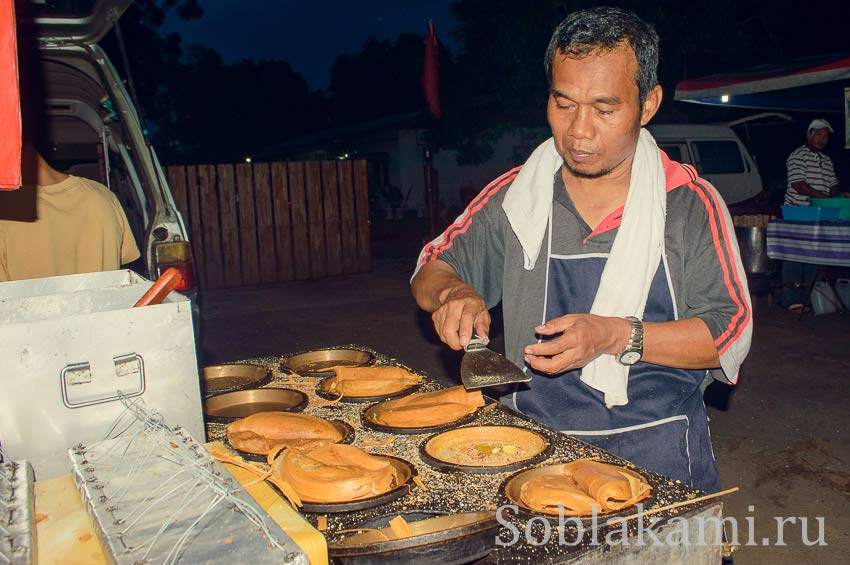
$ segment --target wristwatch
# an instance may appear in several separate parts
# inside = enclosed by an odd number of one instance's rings
[[[644,340],[644,333],[642,321],[635,317],[629,316],[625,318],[630,322],[631,330],[628,342],[625,348],[617,357],[618,362],[623,365],[630,366],[635,364],[641,360],[643,354]]]

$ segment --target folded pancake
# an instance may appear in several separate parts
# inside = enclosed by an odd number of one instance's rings
[[[604,511],[618,510],[631,505],[649,496],[651,489],[650,485],[638,474],[625,468],[592,460],[579,460],[566,465],[564,469],[565,476],[571,477],[580,488],[596,500]]]
[[[401,367],[388,366],[368,367],[340,367],[334,367],[335,376],[324,380],[320,385],[322,391],[331,394],[353,397],[360,397],[381,396],[395,394],[421,382],[421,377]]]
[[[231,446],[240,451],[264,455],[281,445],[303,449],[310,449],[340,441],[343,435],[333,424],[325,420],[308,415],[283,412],[260,412],[230,423],[227,427],[227,439]]]
[[[536,511],[553,514],[559,513],[559,505],[563,506],[564,515],[581,515],[592,514],[593,508],[597,504],[596,500],[579,488],[571,478],[560,475],[544,475],[534,477],[522,485],[520,492],[521,501],[528,507]]]
[[[369,409],[369,417],[373,423],[389,427],[406,428],[413,428],[437,426],[454,422],[474,412],[478,408],[486,404],[480,391],[467,392],[462,386],[458,386],[427,393],[416,393],[397,399],[384,401]]]
[[[529,508],[536,511],[552,514],[559,513],[559,504],[563,506],[565,515],[591,515],[595,506],[599,514],[624,509],[650,496],[651,487],[639,474],[624,468],[591,460],[580,460],[564,465],[558,474],[534,476],[520,487],[520,500]]]
[[[395,470],[388,460],[371,455],[354,446],[341,444],[332,444],[306,451],[288,448],[273,464],[272,471],[274,477],[290,484],[302,500],[310,502],[335,503],[348,502],[380,495],[389,491],[397,485]]]

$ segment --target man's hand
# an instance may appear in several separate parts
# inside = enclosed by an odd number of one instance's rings
[[[442,305],[432,313],[432,319],[436,330],[441,340],[454,350],[463,349],[469,342],[474,332],[486,342],[491,320],[484,300],[470,287],[464,284],[459,284],[440,293],[439,301]]]
[[[625,349],[631,332],[630,324],[625,318],[605,317],[588,314],[573,314],[549,320],[545,325],[536,327],[535,331],[542,336],[561,335],[547,342],[530,345],[525,348],[525,362],[542,373],[557,374],[570,370],[583,367],[601,354],[617,355]],[[703,320],[695,317],[672,321],[653,323],[644,322],[644,350],[642,361],[662,366],[689,369],[706,369],[720,367],[720,362],[712,334]]]
[[[422,266],[412,281],[412,290],[418,305],[424,310],[432,313],[432,318],[437,332],[441,340],[455,350],[463,349],[470,341],[473,331],[486,342],[491,320],[484,300],[475,290],[461,279],[450,265],[438,259],[429,262]]]
[[[602,354],[619,354],[625,347],[630,334],[630,323],[624,318],[605,317],[589,314],[572,314],[549,320],[544,325],[535,327],[536,333],[545,336],[560,335],[551,340],[527,346],[525,350],[525,362],[538,371],[547,374],[556,374],[583,367]]]

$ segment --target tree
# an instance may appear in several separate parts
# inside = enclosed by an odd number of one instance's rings
[[[403,33],[394,41],[371,38],[364,43],[361,50],[353,55],[344,52],[334,63],[331,70],[330,97],[329,104],[332,122],[337,125],[357,123],[380,117],[419,111],[425,106],[421,84],[422,67],[424,58],[424,36],[412,33]]]
[[[130,68],[126,68],[116,31],[109,33],[101,43],[126,80],[132,77],[138,98],[135,102],[145,116],[156,124],[163,123],[170,114],[169,101],[169,85],[182,74],[183,66],[180,61],[182,53],[180,36],[176,34],[161,35],[157,30],[163,23],[168,11],[175,10],[179,17],[186,19],[196,19],[202,17],[203,11],[196,0],[135,0],[120,19],[121,32]]]
[[[661,39],[659,78],[668,98],[662,108],[662,117],[675,107],[671,100],[676,84],[686,78],[741,69],[759,64],[785,62],[792,58],[846,49],[846,22],[838,16],[847,0],[827,0],[814,9],[802,0],[776,0],[772,2],[741,2],[737,0],[716,0],[712,2],[683,2],[679,0],[622,0],[618,1],[542,0],[531,6],[511,0],[457,0],[451,8],[458,25],[455,32],[460,47],[457,58],[466,80],[458,82],[457,100],[486,96],[490,102],[480,125],[502,123],[541,124],[547,85],[542,62],[551,33],[559,22],[572,11],[601,4],[616,5],[633,11],[655,27]]]
[[[215,162],[241,160],[257,150],[326,125],[326,103],[322,93],[309,91],[305,79],[283,61],[262,61],[244,60],[234,64],[225,64],[215,50],[204,46],[183,47],[179,34],[161,35],[158,30],[169,10],[176,10],[178,16],[187,19],[200,18],[203,13],[196,0],[137,0],[121,18],[121,28],[130,68],[125,68],[116,33],[109,34],[103,46],[121,68],[125,77],[133,76],[138,97],[137,104],[142,111],[161,158],[167,162]]]
[[[184,78],[172,87],[172,104],[174,115],[160,133],[163,140],[168,140],[172,156],[181,161],[208,161],[241,160],[259,150],[322,127],[327,123],[325,98],[319,92],[310,92],[304,78],[283,61],[255,61],[247,59],[232,65],[225,65],[215,50],[195,45],[189,49]]]

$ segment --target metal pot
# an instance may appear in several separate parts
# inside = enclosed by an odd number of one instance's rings
[[[764,273],[768,271],[767,267],[766,228],[760,227],[736,227],[735,229],[740,249],[742,262],[747,274]]]

